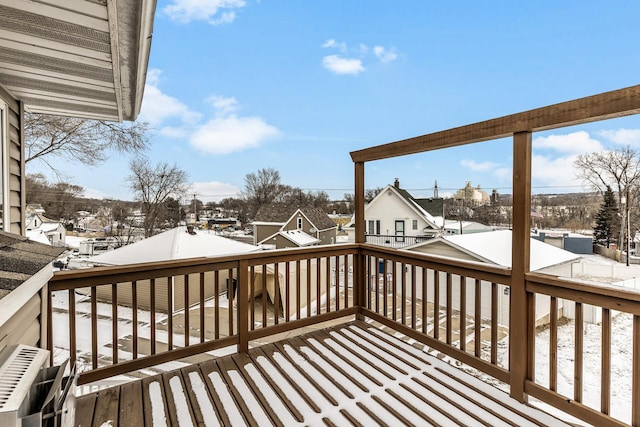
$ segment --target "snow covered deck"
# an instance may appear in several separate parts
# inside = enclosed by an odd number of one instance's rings
[[[462,425],[561,426],[566,424],[544,412],[511,399],[507,394],[429,354],[422,345],[412,344],[364,322],[355,321],[251,349],[248,353],[238,353],[87,395],[78,399],[76,414],[76,426],[157,426],[315,425],[363,425]]]

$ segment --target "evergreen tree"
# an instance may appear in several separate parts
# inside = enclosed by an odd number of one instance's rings
[[[615,196],[610,186],[609,185],[604,193],[604,199],[601,205],[600,209],[596,215],[596,224],[594,228],[594,240],[598,243],[605,243],[609,248],[613,235],[616,231],[620,221],[618,215],[618,208]]]

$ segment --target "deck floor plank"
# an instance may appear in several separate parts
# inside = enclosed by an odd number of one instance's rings
[[[121,386],[120,391],[120,408],[119,421],[121,425],[138,426],[144,426],[143,398],[142,393],[142,383],[139,381],[132,381]]]
[[[164,399],[164,390],[161,375],[156,375],[141,380],[143,396],[143,403],[144,423],[145,427],[162,427],[162,419],[164,419],[164,425],[168,427],[168,418],[166,402],[158,403],[157,398],[158,394]]]
[[[83,396],[79,397],[76,402],[75,424],[79,427],[91,427],[93,419],[95,404],[98,393],[94,392]]]
[[[98,393],[96,400],[92,425],[98,427],[110,423],[113,425],[118,425],[119,407],[120,387],[112,387]]]
[[[520,404],[501,391],[427,353],[424,348],[417,346],[372,325],[356,321],[253,348],[246,353],[225,356],[108,389],[79,398],[76,414],[76,426],[109,426],[176,426],[190,422],[198,426],[274,425],[279,427],[293,424],[339,426],[401,425],[568,426],[563,422],[531,406]]]
[[[205,417],[204,413],[207,413],[209,417],[215,417],[220,422],[219,416],[216,412],[205,382],[201,375],[200,368],[196,365],[180,370],[185,389],[186,395],[189,401],[195,421],[197,426],[205,426]],[[197,384],[192,378],[193,374],[197,376]],[[208,408],[201,407],[201,401],[203,405],[207,405]],[[213,420],[207,420],[212,423]],[[214,415],[210,413],[214,411]]]

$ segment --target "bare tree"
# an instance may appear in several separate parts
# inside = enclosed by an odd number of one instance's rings
[[[188,189],[187,180],[187,173],[183,170],[179,169],[176,165],[171,166],[166,163],[152,165],[148,159],[144,157],[140,157],[131,161],[131,175],[129,175],[128,180],[130,187],[135,193],[136,199],[142,202],[143,210],[145,215],[144,224],[144,229],[145,237],[149,237],[154,234],[154,230],[158,225],[158,220],[164,208],[164,203],[170,198],[178,199],[185,194]]]
[[[640,181],[640,155],[628,146],[611,151],[605,151],[579,155],[574,163],[578,171],[578,176],[595,190],[603,194],[609,186],[617,191],[618,203],[622,207],[622,197],[626,198],[625,210],[629,209],[638,192]],[[620,225],[620,237],[624,236],[624,231],[626,227],[626,215],[623,215]]]
[[[112,149],[121,152],[139,153],[147,149],[148,141],[148,124],[143,122],[127,122],[119,123],[40,114],[25,114],[25,133],[26,137],[25,158],[26,163],[36,160],[40,160],[59,176],[60,172],[49,159],[56,157],[79,162],[83,164],[92,166],[107,160],[108,150]]]
[[[245,188],[243,193],[243,197],[247,202],[250,207],[250,213],[252,217],[258,212],[261,207],[274,201],[283,191],[284,186],[281,184],[279,172],[273,168],[263,168],[254,173],[250,173],[245,176]]]

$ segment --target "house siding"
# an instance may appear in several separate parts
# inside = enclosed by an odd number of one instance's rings
[[[41,330],[40,326],[41,304],[41,300],[40,293],[36,293],[15,314],[0,326],[0,353],[3,348],[13,345],[23,344],[37,347],[40,343],[40,336]]]
[[[266,239],[279,231],[282,225],[280,224],[261,224],[259,225],[255,225],[254,230],[255,241],[255,245],[258,245],[260,243],[264,243],[271,244],[271,242],[262,242]]]
[[[168,278],[156,278],[155,283],[155,299],[156,311],[166,313],[184,308],[184,302],[185,276],[181,275]],[[151,291],[150,280],[136,281],[137,304],[138,308],[144,310],[151,310]],[[189,274],[189,307],[200,302],[200,273]],[[118,304],[129,307],[133,305],[131,281],[118,284],[117,292]],[[215,296],[215,274],[211,272],[205,272],[205,299]],[[112,299],[112,285],[107,285],[97,287],[97,296],[98,300],[110,303]],[[221,270],[218,275],[218,289],[220,293],[226,292],[227,286],[228,270]],[[172,307],[169,306],[168,289],[168,279],[173,279],[172,291],[173,295],[173,302]],[[85,293],[89,293],[88,288]]]
[[[404,236],[420,236],[424,235],[423,229],[429,224],[415,211],[408,206],[406,201],[399,196],[390,188],[386,188],[376,199],[369,204],[365,210],[365,225],[370,220],[380,220],[380,235],[395,235],[395,221],[397,220],[405,222]],[[412,229],[412,220],[418,220],[418,225],[416,230]]]
[[[8,107],[8,140],[3,155],[6,156],[7,162],[8,170],[2,171],[3,177],[6,181],[9,193],[8,196],[9,206],[7,207],[9,214],[9,223],[5,230],[20,235],[24,235],[24,204],[24,155],[22,121],[21,105],[14,99],[0,86],[0,99],[6,103]]]

